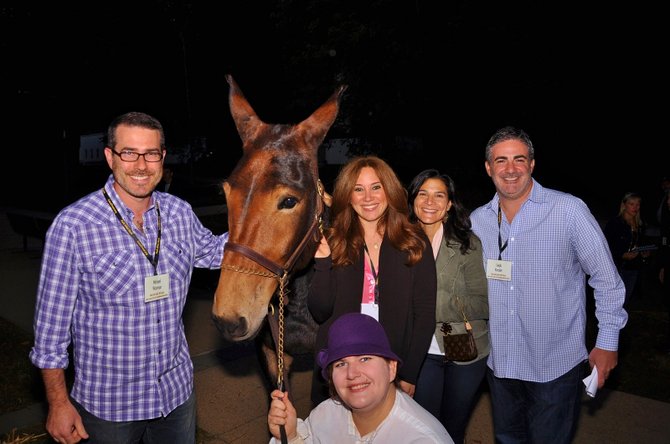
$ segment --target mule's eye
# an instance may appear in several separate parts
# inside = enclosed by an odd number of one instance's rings
[[[278,207],[280,210],[283,209],[291,209],[295,207],[299,201],[296,197],[291,196],[283,199],[280,203]]]

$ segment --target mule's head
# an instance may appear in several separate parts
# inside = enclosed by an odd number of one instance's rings
[[[317,150],[337,115],[340,96],[345,87],[340,88],[308,118],[296,125],[269,124],[260,120],[233,79],[227,76],[230,86],[229,101],[232,115],[243,144],[243,155],[224,185],[228,214],[229,243],[226,247],[218,285],[215,293],[212,314],[218,328],[228,340],[237,341],[249,339],[257,333],[267,313],[269,303],[277,288],[282,270],[291,273],[293,267],[304,267],[307,263],[303,259],[314,254],[318,239],[313,231],[315,219],[319,217],[320,197],[317,192],[318,173]],[[295,258],[297,251],[301,258]]]

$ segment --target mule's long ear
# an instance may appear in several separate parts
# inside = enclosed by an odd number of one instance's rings
[[[296,130],[301,133],[310,146],[317,148],[324,139],[327,132],[334,122],[337,116],[339,109],[339,103],[342,93],[347,89],[347,85],[342,85],[331,95],[329,99],[316,110],[311,115],[296,126]]]
[[[255,136],[265,124],[259,118],[243,94],[240,88],[231,75],[226,75],[226,79],[230,86],[229,97],[229,104],[231,113],[244,146],[246,146],[246,142],[255,138]]]

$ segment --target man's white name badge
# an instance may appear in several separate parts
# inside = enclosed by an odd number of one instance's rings
[[[145,298],[144,299],[146,303],[165,298],[169,295],[169,274],[161,274],[146,277],[144,287]]]
[[[361,313],[364,314],[368,315],[379,321],[379,308],[378,304],[372,303],[361,303]]]
[[[486,274],[487,278],[499,280],[511,281],[511,273],[512,261],[487,259]]]

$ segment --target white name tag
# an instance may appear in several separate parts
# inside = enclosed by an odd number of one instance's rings
[[[169,294],[169,274],[161,274],[159,275],[145,277],[144,290],[145,295],[144,299],[146,303],[166,298]]]
[[[361,313],[364,314],[368,315],[379,321],[379,308],[378,304],[370,303],[362,303],[361,306]]]
[[[511,281],[511,273],[512,261],[487,259],[486,274],[487,278],[499,280]]]

